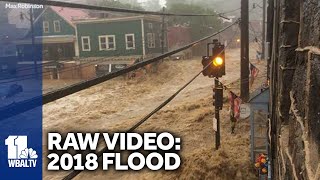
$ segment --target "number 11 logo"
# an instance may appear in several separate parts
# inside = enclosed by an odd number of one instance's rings
[[[29,145],[27,145],[28,140],[27,136],[9,136],[5,141],[5,145],[7,145],[8,153],[8,165],[13,168],[15,167],[19,167],[19,168],[23,167],[25,168],[36,167],[36,164],[38,156],[35,150],[32,150],[34,149],[26,147]]]

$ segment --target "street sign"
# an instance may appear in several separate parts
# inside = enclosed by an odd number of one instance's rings
[[[248,104],[241,104],[240,107],[240,119],[248,119],[246,118],[250,117],[251,110],[250,109],[250,105]]]

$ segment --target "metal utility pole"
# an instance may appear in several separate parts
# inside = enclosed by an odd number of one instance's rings
[[[249,0],[241,0],[241,97],[243,101],[247,102],[249,99]]]
[[[162,54],[164,54],[165,53],[164,48],[165,34],[165,15],[163,15],[162,18],[162,27],[161,42],[162,40],[161,44],[162,50]],[[163,7],[163,13],[165,13],[165,7]]]
[[[34,9],[30,8],[30,19],[31,33],[31,37],[32,45],[31,52],[34,64],[34,69],[35,77],[37,78],[38,75],[37,62],[36,56],[34,56],[35,54],[35,40],[34,31],[34,27],[33,23],[34,25],[33,14],[33,10]]]
[[[260,58],[265,59],[265,51],[266,35],[266,0],[263,0],[263,14],[262,29],[262,57]]]
[[[217,123],[216,140],[216,144],[215,142],[216,148],[216,150],[219,150],[221,143],[220,138],[221,140],[220,133],[220,109],[221,109],[218,104],[219,103],[215,103],[215,118]],[[215,90],[215,93],[219,91],[217,90],[222,87],[220,87],[220,83],[218,79],[219,78],[215,78],[214,80],[215,88],[214,86]]]
[[[202,74],[209,77],[210,78],[214,78],[214,84],[212,97],[213,99],[214,113],[213,124],[213,128],[215,132],[216,143],[216,149],[217,151],[220,147],[220,114],[219,114],[223,107],[223,86],[220,81],[219,83],[219,78],[224,76],[225,74],[226,76],[225,51],[225,46],[220,43],[217,39],[213,39],[212,43],[207,43],[207,56],[203,56],[202,59],[203,70]],[[210,47],[211,45],[215,46],[211,49],[212,55],[211,57],[210,55]]]
[[[203,75],[208,77],[210,78],[214,78],[213,97],[213,105],[215,109],[215,116],[213,120],[213,128],[215,132],[215,141],[216,149],[217,151],[220,147],[221,142],[220,125],[220,110],[222,110],[223,106],[223,86],[221,82],[220,83],[219,78],[226,74],[225,73],[225,46],[220,43],[217,39],[214,39],[212,43],[207,43],[207,56],[203,56],[202,64],[204,67]],[[211,57],[210,55],[210,47],[211,45],[215,46],[211,49],[212,55]]]

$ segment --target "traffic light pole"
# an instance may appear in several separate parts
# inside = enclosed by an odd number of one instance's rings
[[[217,124],[216,139],[216,149],[217,151],[220,147],[220,113],[219,115],[220,111],[220,106],[219,108],[217,103],[215,103],[215,119],[217,120]],[[220,83],[218,79],[219,78],[214,78],[215,92],[217,92],[217,89],[220,88]]]
[[[224,74],[225,76],[225,47],[216,39],[215,38],[212,42],[207,44],[207,56],[203,56],[202,63],[204,67],[203,75],[205,76],[209,76],[209,78],[214,78],[213,99],[213,105],[215,108],[214,128],[215,132],[215,141],[216,149],[217,151],[220,147],[221,142],[220,127],[220,110],[222,110],[223,106],[223,88],[221,83],[220,83],[218,78],[223,76]],[[214,48],[210,49],[210,47],[212,44]],[[210,55],[210,50],[212,54],[212,56],[210,56]]]

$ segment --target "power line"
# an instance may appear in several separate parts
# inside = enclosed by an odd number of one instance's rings
[[[145,11],[129,9],[117,8],[101,6],[97,6],[91,5],[72,3],[68,2],[57,1],[37,0],[0,0],[3,1],[19,3],[37,4],[39,5],[58,6],[65,7],[82,9],[95,10],[106,11],[117,12],[130,13],[137,14],[152,15],[171,16],[187,16],[191,17],[193,16],[197,17],[206,16],[218,16],[222,18],[230,20],[229,19],[229,18],[222,16],[224,15],[214,14],[182,14],[170,13],[166,13],[150,11]]]
[[[132,132],[139,127],[144,123],[151,117],[163,108],[168,104],[188,86],[199,76],[210,66],[211,66],[211,62],[205,67],[197,74],[183,86],[166,100],[160,105],[147,115],[139,121],[128,130],[125,132],[128,133]],[[71,180],[81,173],[83,171],[72,171],[72,172],[67,175],[67,176],[62,179],[64,180]],[[104,148],[96,153],[98,157],[101,157],[105,151],[106,152],[108,149],[108,147],[104,147]],[[217,55],[219,55],[225,51],[225,49],[229,46],[227,46]],[[237,33],[238,32],[236,32],[231,40],[234,38]]]
[[[228,11],[220,13],[218,14],[221,15],[227,14],[231,13],[241,10],[241,8],[236,8],[238,9],[235,9]]]
[[[32,99],[13,104],[0,109],[0,115],[1,113],[0,120],[2,120],[20,114],[35,108],[42,105],[49,103],[67,96],[81,91],[83,90],[102,83],[120,76],[148,65],[161,60],[172,55],[197,45],[201,42],[204,41],[221,33],[228,29],[234,25],[239,23],[239,20],[226,27],[215,33],[205,37],[197,41],[191,43],[180,48],[166,53],[153,58],[151,58],[133,65],[117,71],[106,75],[82,82],[72,85],[63,88],[55,91],[50,92],[42,96],[39,96]]]

